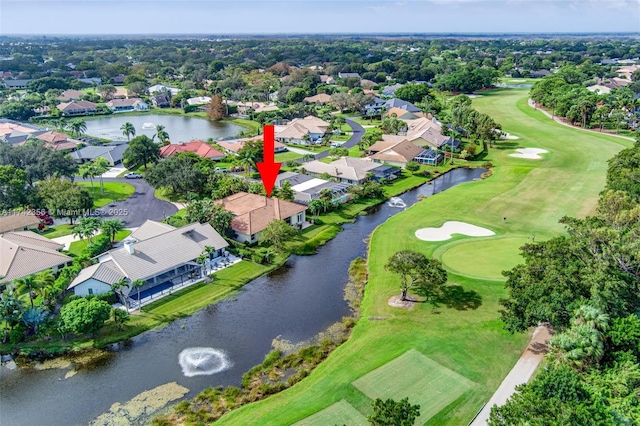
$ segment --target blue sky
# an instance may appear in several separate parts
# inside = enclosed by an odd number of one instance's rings
[[[216,0],[87,0],[83,1],[63,0],[0,0],[0,34],[235,34],[258,33],[301,33],[424,32],[428,33],[477,32],[640,32],[640,0],[409,0],[367,1],[353,0],[331,1],[299,0],[278,1]]]

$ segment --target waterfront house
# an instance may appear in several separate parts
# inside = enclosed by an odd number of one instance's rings
[[[243,243],[253,243],[257,242],[262,231],[266,229],[269,223],[275,220],[283,220],[290,225],[300,229],[306,224],[305,213],[307,206],[292,202],[244,192],[239,192],[223,199],[214,201],[214,203],[233,213],[234,217],[231,223],[231,227],[234,233],[234,239]]]
[[[89,101],[83,100],[79,100],[77,101],[64,102],[57,105],[57,109],[61,111],[64,116],[71,116],[84,115],[91,114],[97,112],[97,104]]]
[[[200,140],[192,140],[194,141],[165,145],[160,148],[160,154],[164,157],[168,157],[183,152],[192,152],[201,157],[217,161],[224,158],[225,154],[217,150],[210,145]]]
[[[128,143],[115,143],[109,145],[87,146],[76,151],[70,153],[70,156],[77,162],[81,164],[92,161],[98,158],[105,158],[111,167],[122,164],[123,154],[128,146]]]
[[[106,105],[113,113],[131,111],[145,111],[149,109],[149,105],[140,98],[129,98],[125,99],[113,99],[106,103]]]
[[[304,164],[304,167],[308,175],[319,177],[326,175],[343,183],[352,184],[360,184],[370,179],[378,180],[383,179],[391,180],[397,177],[399,169],[393,167],[385,166],[368,159],[363,159],[352,157],[343,157],[328,164],[317,160],[311,161]]]
[[[403,167],[410,161],[423,152],[424,149],[410,142],[406,139],[399,141],[379,141],[368,148],[368,155],[374,162],[383,163]]]
[[[3,232],[0,236],[0,284],[5,284],[17,279],[47,270],[51,270],[55,273],[74,259],[60,252],[65,246],[30,231],[15,231]],[[8,217],[13,219],[28,216],[13,215]],[[4,225],[15,228],[16,223]],[[40,220],[32,216],[31,221]]]
[[[329,181],[310,176],[305,174],[301,174],[293,172],[285,172],[280,174],[276,177],[275,186],[280,188],[285,181],[289,182],[294,192],[294,202],[307,205],[311,200],[319,198],[319,194],[323,189],[327,188],[332,191],[333,197],[332,202],[333,204],[348,202],[351,198],[351,194],[347,191],[351,184],[341,183]]]
[[[98,257],[99,263],[84,269],[68,286],[78,296],[108,292],[113,284],[123,278],[130,282],[141,280],[146,283],[140,288],[141,300],[171,288],[180,286],[191,280],[202,278],[203,268],[197,261],[208,246],[212,248],[208,258],[212,262],[224,258],[225,249],[229,244],[207,223],[203,224],[197,223],[178,228],[158,222],[148,220],[125,240],[123,247],[115,248]],[[133,290],[129,290],[129,299],[134,295]]]

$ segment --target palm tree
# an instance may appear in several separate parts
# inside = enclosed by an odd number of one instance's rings
[[[137,289],[137,293],[138,309],[140,309],[140,290],[146,283],[146,281],[140,279],[136,279],[138,280],[133,281],[131,285],[132,290],[133,289]]]
[[[43,305],[45,301],[55,293],[55,287],[53,286],[55,282],[55,277],[51,270],[46,270],[39,273],[35,276],[35,280],[37,283],[37,287],[41,290],[41,294],[43,299]]]
[[[93,217],[83,217],[78,220],[77,225],[73,229],[73,235],[82,238],[87,238],[89,243],[92,244],[93,242],[93,236],[99,231],[101,222],[99,218]]]
[[[34,309],[34,300],[37,296],[36,290],[40,289],[41,283],[35,279],[33,275],[29,276],[18,279],[15,280],[17,290],[23,293],[28,292],[29,297],[32,309]]]
[[[93,169],[95,174],[100,177],[100,181],[101,193],[104,194],[104,189],[103,174],[110,169],[110,164],[107,159],[101,157],[97,157],[93,162]]]
[[[328,188],[323,188],[319,193],[318,198],[323,204],[325,214],[328,208],[331,204],[333,200],[333,192]]]
[[[224,98],[226,111],[226,115],[228,116],[228,101],[231,96],[232,96],[233,92],[230,88],[224,88],[226,89],[222,90],[222,97]]]
[[[204,275],[202,276],[206,276],[206,262],[208,258],[208,257],[205,253],[201,253],[196,259],[196,262],[201,265],[202,271],[201,269],[201,273]]]
[[[120,128],[120,130],[122,130],[123,135],[127,136],[126,137],[129,142],[131,137],[136,135],[136,131],[135,128],[133,124],[129,122],[125,122]]]
[[[89,178],[90,180],[92,190],[93,188],[93,179],[96,175],[95,172],[95,168],[93,167],[93,163],[86,163],[82,165],[81,165],[79,169],[80,175],[83,179]]]
[[[165,127],[166,126],[158,124],[160,125],[156,125],[156,133],[153,137],[157,136],[160,142],[164,143],[165,142],[169,140],[169,136],[165,129]]]
[[[71,131],[74,136],[78,136],[86,132],[87,128],[86,122],[82,119],[74,119],[70,121],[69,127]]]
[[[308,203],[308,208],[315,218],[317,219],[319,212],[323,209],[324,205],[324,204],[321,200],[317,199],[313,199]]]
[[[124,290],[125,288],[129,288],[129,282],[126,278],[122,278],[117,281],[111,285],[113,291],[118,294],[121,300],[124,304],[125,308],[128,312],[129,308],[128,307],[128,299],[127,295]]]
[[[108,235],[112,244],[115,240],[116,234],[124,229],[124,222],[119,219],[106,219],[100,224],[100,228],[104,234]]]

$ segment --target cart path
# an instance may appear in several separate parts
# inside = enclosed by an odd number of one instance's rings
[[[587,129],[569,124],[557,116],[553,116],[548,112],[542,108],[539,108],[533,100],[529,98],[528,105],[533,108],[541,112],[558,123],[571,128],[592,133],[616,137],[633,141],[637,140],[627,136],[622,135],[596,131],[597,130]]]
[[[474,420],[470,426],[483,426],[487,424],[491,410],[494,405],[503,406],[515,390],[515,386],[528,382],[539,365],[547,351],[547,344],[551,337],[550,330],[545,326],[540,326],[535,329],[530,342],[513,368],[501,383],[499,387],[491,398]]]

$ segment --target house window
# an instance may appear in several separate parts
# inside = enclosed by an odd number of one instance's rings
[[[299,223],[302,223],[303,219],[303,213],[301,212],[302,213],[298,213],[297,217],[297,221],[295,222]]]
[[[88,294],[91,295],[95,294],[93,293],[93,289],[91,288],[88,289]]]

